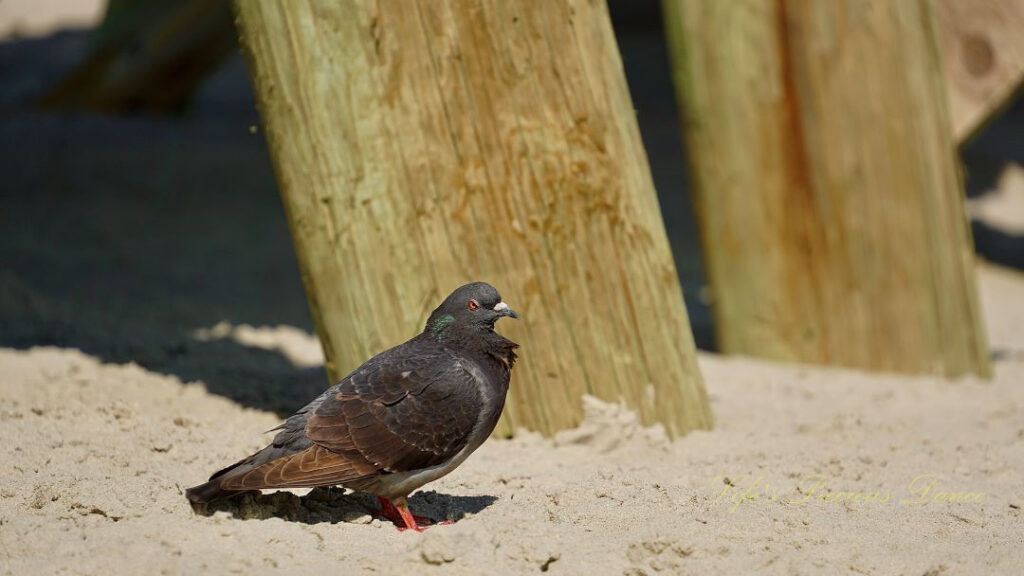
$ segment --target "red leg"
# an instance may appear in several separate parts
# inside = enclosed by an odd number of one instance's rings
[[[411,529],[418,532],[422,532],[425,527],[420,526],[419,522],[429,519],[414,516],[409,509],[404,497],[396,502],[393,502],[394,506],[400,514],[401,518],[405,525],[405,528]],[[424,522],[424,524],[429,524],[429,522]],[[403,530],[400,526],[398,530]]]
[[[451,524],[451,521],[438,522],[432,519],[425,517],[413,515],[409,509],[405,497],[397,498],[393,502],[383,497],[378,497],[381,507],[381,515],[394,523],[399,531],[403,531],[407,529],[411,529],[418,532],[422,532],[426,526],[438,524]]]

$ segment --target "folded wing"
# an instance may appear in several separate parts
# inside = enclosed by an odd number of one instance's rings
[[[413,471],[444,463],[464,448],[480,417],[482,402],[480,386],[472,371],[459,362],[436,354],[408,355],[399,362],[386,358],[365,365],[345,379],[308,407],[310,413],[302,416],[305,423],[304,438],[297,451],[257,465],[240,466],[236,471],[226,471],[218,483],[223,490],[238,490],[336,485],[368,478],[381,473]]]

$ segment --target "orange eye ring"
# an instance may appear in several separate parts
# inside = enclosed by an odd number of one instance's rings
[[[473,299],[472,299],[468,301],[467,306],[469,310],[474,311],[478,309],[479,305],[477,301]]]

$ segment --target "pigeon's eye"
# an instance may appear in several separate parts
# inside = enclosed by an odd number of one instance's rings
[[[467,306],[469,310],[473,311],[478,310],[479,306],[478,302],[474,299],[470,299],[468,302]]]

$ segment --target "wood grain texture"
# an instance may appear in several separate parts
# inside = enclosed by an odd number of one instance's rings
[[[666,0],[664,5],[694,182],[719,344],[724,352],[880,370],[957,374],[989,372],[987,349],[980,322],[973,270],[973,255],[943,90],[935,22],[931,4],[922,0],[839,0],[824,2],[793,0]]]
[[[954,136],[959,143],[966,140],[1009,100],[1024,82],[1024,0],[937,0],[936,5],[942,44],[946,87]]]
[[[605,4],[591,1],[339,1],[253,2],[237,0],[234,7],[313,314],[333,380],[381,350],[418,332],[432,308],[455,286],[475,279],[493,283],[524,320],[503,322],[498,329],[522,345],[500,433],[522,426],[548,433],[578,424],[584,392],[615,402],[621,398],[648,423],[663,422],[672,435],[711,425],[709,412],[682,297]]]

